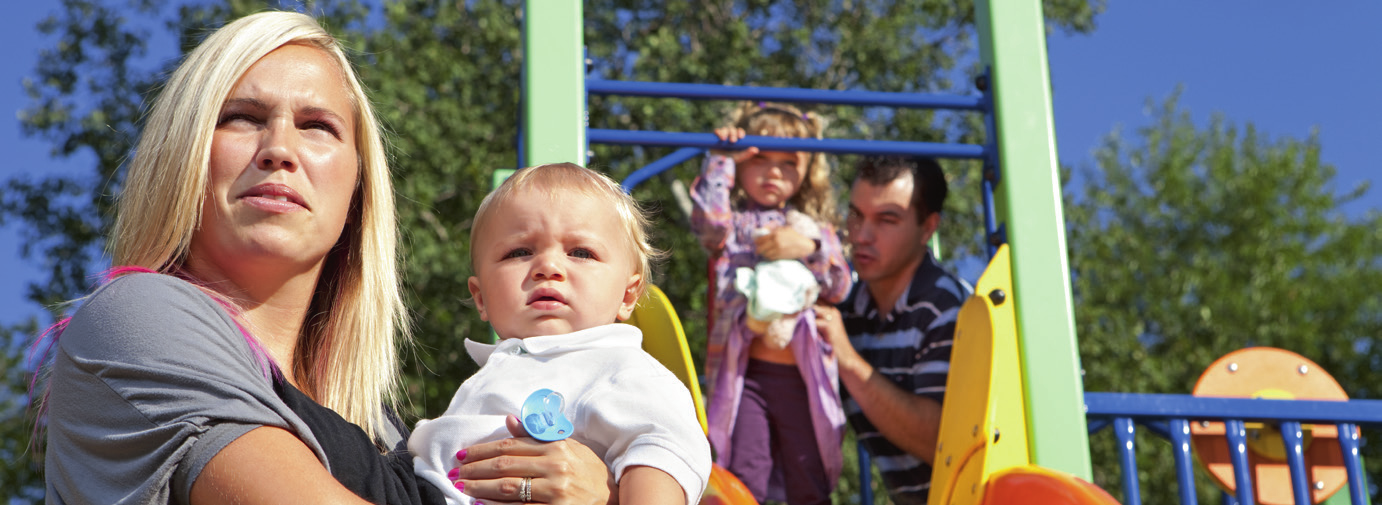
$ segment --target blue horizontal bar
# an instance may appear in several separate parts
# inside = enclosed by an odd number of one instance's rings
[[[1124,416],[1146,418],[1227,419],[1252,421],[1292,420],[1307,423],[1332,423],[1344,422],[1366,424],[1382,424],[1382,400],[1328,401],[1201,397],[1186,395],[1089,392],[1085,394],[1086,415],[1091,416]]]
[[[984,104],[981,96],[944,94],[884,92],[740,86],[688,83],[673,83],[587,79],[585,88],[589,94],[659,97],[694,99],[751,100],[866,106],[879,106],[984,111]]]
[[[814,139],[759,136],[747,136],[735,143],[723,142],[713,133],[693,133],[632,130],[588,129],[587,138],[590,143],[674,147],[691,147],[713,149],[733,150],[754,147],[771,151],[802,151],[878,155],[911,155],[947,158],[978,159],[983,157],[983,146],[971,144],[959,144],[893,141],[879,141],[844,139]]]

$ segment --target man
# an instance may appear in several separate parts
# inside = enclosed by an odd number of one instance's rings
[[[973,290],[938,265],[926,246],[938,226],[948,186],[936,161],[922,158],[884,157],[861,160],[851,192],[847,229],[854,269],[860,281],[838,309],[817,308],[817,325],[832,344],[839,363],[840,380],[848,394],[845,409],[860,440],[866,444],[896,505],[925,504],[927,498],[956,321],[961,305]]]

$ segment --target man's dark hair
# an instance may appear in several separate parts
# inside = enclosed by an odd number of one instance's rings
[[[899,178],[904,173],[911,173],[914,183],[911,205],[917,210],[918,222],[924,221],[930,214],[941,212],[948,190],[948,186],[941,168],[935,159],[925,157],[905,156],[869,156],[861,159],[856,165],[856,181],[863,181],[876,186],[884,186]]]

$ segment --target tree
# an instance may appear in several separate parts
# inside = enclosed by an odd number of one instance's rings
[[[1377,398],[1380,390],[1368,377],[1382,356],[1374,342],[1382,332],[1382,257],[1381,214],[1349,218],[1340,208],[1369,190],[1366,183],[1337,194],[1332,184],[1336,169],[1321,162],[1319,137],[1270,139],[1249,124],[1240,129],[1219,116],[1199,128],[1173,96],[1156,106],[1152,121],[1129,140],[1115,130],[1096,154],[1095,167],[1082,169],[1083,187],[1066,192],[1066,211],[1077,325],[1086,390],[1188,394],[1204,369],[1219,356],[1251,345],[1289,349],[1314,360],[1337,379],[1352,398]],[[1139,464],[1146,503],[1175,502],[1169,443],[1139,440]],[[1113,439],[1106,432],[1091,439],[1097,482],[1117,496],[1119,467]],[[1367,447],[1373,482],[1381,459],[1373,444]],[[1215,486],[1201,479],[1201,501],[1208,498]]]
[[[405,0],[363,4],[357,0],[280,2],[313,13],[348,44],[388,130],[400,212],[408,299],[418,345],[405,364],[413,416],[436,416],[474,365],[461,350],[461,338],[484,338],[490,330],[466,304],[470,219],[488,188],[491,171],[516,165],[521,49],[521,3],[516,0],[435,1]],[[586,39],[596,73],[607,78],[849,89],[971,93],[968,79],[977,72],[972,2],[936,0],[822,2],[810,1],[721,0],[691,3],[642,0],[592,0],[585,2]],[[139,132],[139,115],[173,61],[147,62],[151,34],[172,33],[185,51],[226,20],[279,3],[247,0],[206,3],[163,0],[64,0],[61,12],[41,26],[58,41],[44,56],[29,89],[34,103],[23,115],[26,132],[52,140],[57,157],[92,149],[99,159],[88,175],[10,180],[0,195],[0,218],[18,219],[27,231],[26,254],[54,259],[50,278],[33,288],[33,299],[48,305],[87,293],[91,270],[100,268],[101,250],[128,152]],[[677,305],[699,362],[704,348],[705,257],[681,223],[671,188],[676,180],[689,182],[698,170],[698,160],[684,164],[636,189],[634,196],[660,210],[656,246],[674,252],[657,279]],[[816,109],[834,118],[828,137],[981,142],[981,120],[974,115],[829,107]],[[592,97],[591,127],[709,132],[732,104],[649,99]],[[981,247],[977,192],[963,190],[977,184],[973,163],[951,162],[953,193],[949,215],[957,217],[943,237],[953,254],[977,254]],[[1088,32],[1103,0],[1045,0],[1050,29]],[[665,150],[597,146],[590,165],[620,179]],[[838,161],[841,187],[849,180],[851,157]],[[14,483],[0,483],[0,494],[17,495]]]
[[[0,461],[5,461],[0,466],[0,489],[14,501],[38,502],[43,499],[42,462],[32,456],[34,448],[31,444],[32,416],[28,408],[28,386],[32,375],[25,363],[24,345],[37,330],[37,325],[32,319],[27,323],[11,326],[0,327],[0,349],[5,350],[0,355],[0,380],[4,380],[4,387],[0,389],[0,423]]]

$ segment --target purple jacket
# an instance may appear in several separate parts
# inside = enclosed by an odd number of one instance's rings
[[[741,400],[750,341],[756,336],[745,327],[746,299],[734,289],[735,271],[737,267],[751,267],[763,259],[755,253],[754,229],[787,226],[787,213],[797,213],[789,207],[781,209],[765,209],[750,201],[736,208],[731,195],[735,180],[735,163],[730,157],[711,154],[706,160],[701,174],[690,189],[694,206],[692,226],[701,243],[712,255],[711,265],[715,278],[713,307],[706,359],[706,374],[709,391],[707,413],[710,441],[721,464],[728,461],[734,449],[730,440]],[[837,481],[842,468],[841,447],[845,416],[840,402],[837,364],[830,345],[818,336],[814,310],[808,309],[798,314],[795,332],[789,345],[809,392],[811,416],[817,444],[830,482]],[[815,274],[821,289],[818,299],[822,302],[835,304],[847,297],[852,284],[850,271],[837,235],[830,224],[816,223],[820,230],[803,230],[803,235],[820,238],[817,251],[801,261]],[[780,494],[770,489],[769,495]]]

